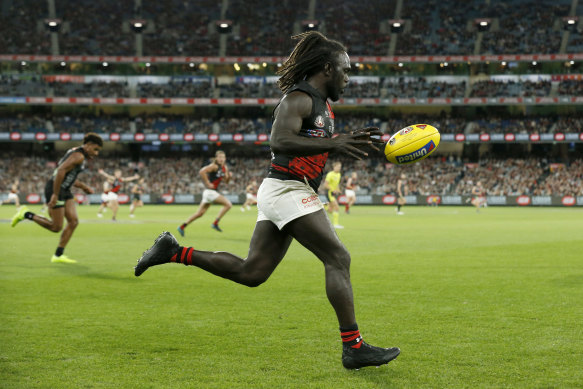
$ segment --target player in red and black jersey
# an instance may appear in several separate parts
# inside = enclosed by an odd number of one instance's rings
[[[101,149],[103,142],[100,136],[94,133],[87,133],[84,138],[83,145],[69,150],[61,159],[45,187],[45,196],[51,220],[28,211],[24,205],[12,219],[12,228],[26,218],[52,232],[62,232],[57,250],[51,259],[52,262],[65,263],[75,263],[76,261],[64,255],[65,248],[79,222],[76,210],[76,202],[71,191],[71,187],[77,187],[89,194],[93,193],[92,189],[85,184],[77,180],[77,176],[85,169],[85,160],[95,158]],[[63,223],[66,217],[67,225],[63,230]]]
[[[378,128],[367,128],[334,137],[334,116],[327,100],[338,101],[349,80],[350,62],[346,49],[341,43],[328,39],[320,33],[312,31],[295,37],[299,42],[278,72],[281,77],[277,83],[285,95],[275,110],[270,143],[272,154],[271,167],[258,192],[258,219],[250,242],[247,259],[222,251],[198,251],[191,247],[181,247],[169,232],[162,233],[153,246],[143,254],[135,268],[135,275],[139,276],[151,266],[173,262],[196,266],[216,275],[247,286],[255,287],[266,281],[284,257],[293,238],[313,253],[324,264],[326,293],[337,317],[343,342],[342,361],[345,368],[354,369],[366,366],[387,364],[401,353],[398,348],[385,349],[371,346],[364,342],[356,323],[350,274],[350,254],[340,240],[326,214],[316,192],[322,177],[328,153],[360,159],[369,155],[363,148],[384,144],[377,136],[382,135]]]
[[[356,191],[358,188],[358,175],[356,172],[352,172],[351,176],[347,179],[345,187],[345,193],[346,199],[345,212],[348,214],[351,206],[356,202]]]
[[[206,188],[203,192],[202,199],[198,209],[187,221],[177,228],[178,231],[183,237],[185,228],[191,223],[205,214],[211,204],[221,204],[222,206],[215,220],[210,226],[217,231],[222,232],[219,223],[221,219],[232,207],[232,203],[225,197],[216,190],[224,179],[225,184],[231,180],[232,174],[228,169],[226,165],[226,155],[223,151],[219,150],[215,154],[215,158],[210,164],[203,167],[199,172],[201,178]]]
[[[114,170],[114,175],[107,174],[103,169],[99,169],[98,173],[106,178],[106,184],[104,184],[104,196],[102,196],[102,203],[98,211],[98,217],[102,217],[102,212],[106,206],[111,208],[113,215],[111,220],[116,221],[117,212],[119,208],[118,195],[124,182],[129,182],[141,178],[137,173],[132,176],[122,177],[122,171],[118,169]]]

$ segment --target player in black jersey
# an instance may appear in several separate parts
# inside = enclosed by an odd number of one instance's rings
[[[134,216],[134,212],[137,207],[143,207],[143,203],[142,196],[144,192],[144,186],[145,180],[143,177],[138,180],[138,182],[134,184],[131,190],[132,196],[132,202],[130,206],[130,213],[129,215],[132,219]]]
[[[84,138],[83,145],[69,150],[58,163],[57,167],[45,187],[45,195],[50,217],[48,219],[30,212],[27,207],[22,207],[12,219],[12,227],[25,219],[31,220],[48,230],[54,232],[62,232],[57,250],[51,259],[52,262],[69,263],[77,262],[64,255],[64,250],[78,224],[78,220],[74,196],[71,191],[71,187],[77,187],[89,194],[93,193],[92,189],[85,184],[77,180],[78,174],[85,169],[85,160],[95,158],[103,146],[103,142],[100,136],[94,133],[87,133]],[[63,229],[63,223],[65,217],[68,225]]]
[[[363,341],[356,323],[350,275],[350,254],[340,240],[326,214],[316,192],[321,181],[328,153],[360,159],[369,155],[364,148],[384,143],[376,137],[381,135],[380,129],[371,127],[334,137],[334,114],[327,100],[338,101],[349,80],[350,62],[345,46],[317,32],[308,32],[295,37],[299,41],[290,56],[277,73],[281,76],[277,84],[285,95],[275,109],[270,145],[272,153],[271,167],[258,192],[258,219],[251,239],[247,259],[222,251],[198,251],[191,247],[181,247],[169,232],[162,233],[151,248],[143,254],[135,268],[135,275],[139,276],[151,266],[172,262],[196,266],[216,275],[250,287],[255,287],[266,281],[284,257],[292,240],[295,239],[319,258],[324,263],[326,293],[338,319],[343,346],[342,361],[345,368],[353,369],[368,366],[385,364],[397,357],[401,351],[397,348],[380,348],[371,346]]]

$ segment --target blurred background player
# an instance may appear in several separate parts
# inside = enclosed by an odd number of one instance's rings
[[[25,218],[33,221],[46,229],[55,233],[61,231],[63,224],[63,219],[66,218],[67,224],[62,233],[56,252],[51,258],[51,262],[64,263],[76,263],[76,261],[64,255],[65,248],[79,222],[76,210],[76,201],[70,187],[77,187],[89,194],[93,193],[92,189],[85,184],[77,180],[77,176],[85,169],[85,160],[95,158],[103,146],[103,142],[100,136],[94,133],[87,133],[84,138],[83,145],[69,150],[61,159],[45,187],[45,193],[50,219],[45,218],[30,212],[26,206],[21,207],[12,220],[12,228]]]
[[[12,202],[13,202],[18,209],[20,206],[20,202],[18,194],[19,192],[19,186],[20,182],[17,178],[14,183],[11,185],[10,190],[8,196],[6,200],[0,201],[0,205],[6,204]]]
[[[232,176],[226,165],[226,154],[219,150],[215,153],[215,157],[211,163],[203,167],[199,172],[206,189],[203,192],[202,199],[197,212],[190,217],[187,221],[177,228],[181,236],[184,236],[184,231],[187,226],[194,221],[204,215],[209,208],[211,204],[218,204],[223,205],[211,227],[217,231],[222,232],[219,223],[222,217],[229,211],[232,206],[231,202],[217,191],[218,188],[222,181],[228,184]]]
[[[246,199],[242,206],[241,207],[241,211],[244,212],[245,210],[249,210],[251,209],[250,205],[256,205],[257,203],[257,196],[256,198],[258,188],[256,180],[252,180],[246,188]]]
[[[106,183],[104,183],[104,192],[106,195],[105,199],[102,195],[102,204],[98,212],[98,217],[102,217],[102,212],[105,206],[111,208],[113,215],[111,220],[115,221],[119,207],[118,197],[118,193],[121,189],[121,187],[124,182],[128,182],[139,179],[140,175],[136,174],[128,177],[122,177],[122,172],[119,168],[114,171],[114,175],[110,175],[102,169],[98,169],[98,173],[106,178]],[[103,201],[104,199],[108,201],[104,205]]]
[[[352,172],[352,173],[348,178],[346,182],[345,191],[346,200],[345,211],[348,215],[351,206],[355,203],[356,199],[356,190],[359,188],[357,183],[358,177],[356,172]]]
[[[143,207],[143,201],[141,197],[144,192],[144,184],[145,180],[142,176],[133,186],[131,190],[132,198],[132,202],[130,206],[130,212],[129,216],[132,218],[135,217],[134,212],[136,207]]]
[[[341,194],[340,190],[341,172],[342,163],[338,161],[333,163],[333,170],[329,172],[326,176],[325,180],[324,187],[327,191],[327,198],[329,202],[328,211],[331,215],[334,228],[339,229],[345,228],[339,224],[339,207],[337,197]]]
[[[164,232],[157,238],[153,246],[143,254],[135,268],[135,275],[139,276],[150,267],[172,262],[195,266],[216,275],[250,287],[258,286],[267,280],[283,259],[294,238],[311,252],[324,264],[326,295],[337,316],[342,344],[342,363],[346,369],[356,369],[366,366],[378,366],[388,363],[400,354],[399,348],[376,348],[364,342],[356,322],[350,272],[350,254],[339,238],[328,217],[316,192],[320,186],[329,152],[361,160],[369,154],[361,148],[380,150],[373,145],[384,144],[381,140],[370,137],[381,135],[381,131],[375,127],[364,128],[334,137],[334,114],[328,100],[338,101],[349,80],[350,62],[345,45],[327,38],[319,32],[312,31],[293,37],[299,41],[278,72],[280,76],[278,84],[284,96],[274,110],[270,144],[272,158],[268,174],[258,190],[258,216],[246,259],[224,251],[200,251],[190,247],[181,247],[170,233]]]
[[[398,197],[397,202],[397,215],[404,215],[404,212],[401,211],[402,206],[406,205],[406,200],[405,196],[407,196],[408,192],[407,182],[406,180],[406,176],[403,172],[397,182],[397,193]]]
[[[476,212],[479,213],[479,211],[480,207],[484,206],[486,202],[484,201],[486,200],[485,195],[485,191],[482,185],[481,181],[478,181],[474,187],[472,189],[472,193],[473,197],[470,203],[476,207]]]

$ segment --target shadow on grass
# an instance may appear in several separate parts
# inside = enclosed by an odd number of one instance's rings
[[[108,273],[103,273],[97,272],[89,267],[90,266],[75,264],[58,264],[58,270],[62,273],[66,275],[96,279],[109,280],[122,281],[126,281],[133,278],[133,273],[128,272],[128,275],[119,275]]]

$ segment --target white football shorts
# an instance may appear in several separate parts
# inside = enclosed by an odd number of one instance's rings
[[[355,191],[350,189],[346,189],[345,192],[346,197],[348,197],[355,198],[356,196],[356,195]]]
[[[201,203],[213,203],[221,194],[215,190],[209,189],[205,189],[202,195],[202,199]]]
[[[258,204],[258,216],[257,221],[269,220],[275,224],[280,230],[288,223],[300,217],[323,209],[323,206],[318,196],[310,186],[303,182],[292,180],[282,180],[271,178],[265,178],[262,183],[257,194]]]

